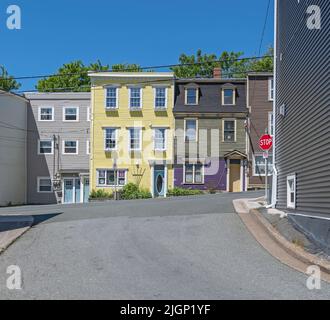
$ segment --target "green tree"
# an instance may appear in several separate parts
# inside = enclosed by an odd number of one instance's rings
[[[112,71],[115,72],[141,72],[143,71],[140,65],[136,64],[116,64],[112,66]]]
[[[258,72],[273,72],[274,66],[274,58],[273,60],[274,53],[274,49],[273,47],[269,47],[269,48],[265,54],[264,54],[263,58],[259,59],[255,59],[250,61],[249,66],[249,71]]]
[[[4,91],[8,91],[17,90],[21,87],[21,84],[16,81],[11,75],[10,77],[5,67],[0,65],[0,89]]]
[[[60,67],[56,74],[46,78],[39,81],[36,87],[40,92],[49,92],[64,91],[66,90],[74,92],[89,92],[91,84],[90,78],[88,75],[88,71],[104,71],[109,70],[109,65],[103,66],[99,60],[95,63],[91,63],[89,66],[85,66],[82,61],[73,61]]]

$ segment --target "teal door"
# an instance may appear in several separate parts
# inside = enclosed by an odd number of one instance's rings
[[[154,196],[157,197],[164,197],[165,195],[165,167],[163,166],[155,166],[154,171]]]
[[[80,196],[81,198],[81,188],[80,179],[75,179],[75,196],[74,203],[80,203],[81,201]]]
[[[88,203],[89,202],[90,186],[90,182],[89,178],[84,178],[84,184],[83,182],[84,192],[83,190],[84,194],[83,199],[84,203]]]
[[[74,187],[74,180],[72,179],[64,179],[64,203],[69,204],[69,203],[73,203]]]

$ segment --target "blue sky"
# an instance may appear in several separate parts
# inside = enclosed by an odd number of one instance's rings
[[[256,55],[258,51],[268,0],[166,0],[124,0],[118,1],[106,0],[0,0],[0,62],[15,76],[22,76],[53,73],[64,63],[79,59],[86,63],[100,59],[103,64],[128,63],[136,63],[143,66],[162,65],[177,63],[181,53],[192,54],[200,48],[203,52],[220,54],[223,50],[234,51],[244,51],[246,57]],[[22,30],[9,31],[6,27],[6,8],[12,4],[20,5],[22,12]],[[263,52],[272,43],[273,39],[273,0],[263,43]],[[35,80],[21,81],[23,90],[34,89]]]

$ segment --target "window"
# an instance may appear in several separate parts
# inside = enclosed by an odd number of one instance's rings
[[[38,153],[41,154],[53,154],[53,147],[54,145],[52,140],[39,140],[39,144]]]
[[[235,105],[235,90],[233,89],[223,89],[223,99],[222,104],[225,105]]]
[[[118,108],[118,88],[114,87],[107,87],[106,90],[106,108],[109,109],[114,109]]]
[[[235,142],[236,140],[235,126],[236,126],[235,120],[225,120],[223,124],[224,128],[224,134],[223,138],[224,142]]]
[[[185,140],[188,141],[197,141],[197,120],[195,119],[186,119],[185,122]]]
[[[63,121],[67,121],[71,122],[74,121],[74,122],[79,120],[79,115],[78,108],[76,107],[66,107],[65,106],[63,114],[64,113]]]
[[[154,149],[157,151],[165,151],[166,149],[166,129],[162,128],[156,128],[154,131]]]
[[[142,97],[141,99],[142,93],[142,88],[130,88],[130,108],[133,109],[141,109],[142,107]]]
[[[53,189],[52,186],[52,182],[51,178],[47,177],[38,177],[37,184],[37,192],[40,193],[51,193]]]
[[[124,186],[126,183],[126,170],[116,170],[116,171],[112,169],[113,170],[97,170],[98,184],[98,186],[105,186],[103,187],[110,186]]]
[[[155,88],[155,109],[165,109],[167,104],[167,88]]]
[[[140,151],[141,149],[141,141],[142,129],[138,128],[132,128],[130,129],[129,130],[129,147],[131,151]]]
[[[293,209],[297,208],[296,207],[296,175],[292,175],[287,177],[287,207]]]
[[[39,108],[39,121],[54,121],[54,108],[52,107],[43,107]]]
[[[274,80],[275,79],[271,78],[269,80],[269,101],[273,101],[274,99]]]
[[[91,108],[89,107],[87,107],[87,120],[88,122],[91,121]]]
[[[184,170],[184,183],[187,184],[203,184],[204,182],[204,166],[201,164],[186,164]]]
[[[273,115],[272,111],[271,113],[270,111],[268,114],[268,131],[269,135],[273,136],[274,134],[274,126],[273,119],[274,121]]]
[[[266,174],[266,160],[265,160],[263,155],[256,155],[254,156],[253,175],[256,176],[265,176]],[[269,156],[268,159],[268,176],[272,175],[272,156]]]
[[[186,105],[197,105],[198,103],[198,89],[196,88],[186,88]]]
[[[78,141],[73,141],[65,140],[67,141],[63,141],[63,154],[78,154]]]
[[[89,155],[90,155],[90,141],[88,141],[90,140],[86,141],[86,154]]]
[[[116,150],[117,146],[117,129],[113,128],[106,128],[105,131],[105,150],[107,151]]]

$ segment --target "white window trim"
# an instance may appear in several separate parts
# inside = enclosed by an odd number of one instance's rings
[[[158,151],[163,152],[167,150],[167,132],[168,132],[167,128],[163,127],[156,127],[158,128],[154,128],[153,131],[154,148],[154,151]],[[156,130],[165,130],[165,135],[164,148],[162,149],[156,148]]]
[[[200,164],[202,167],[202,182],[200,183],[196,183],[195,180],[195,166],[199,164],[195,164],[197,163],[191,164],[188,163],[183,165],[183,184],[186,185],[204,185],[205,183],[205,165],[201,163]],[[193,181],[192,183],[186,182],[186,165],[192,165],[193,167]]]
[[[130,85],[132,86],[128,86],[129,95],[129,99],[128,103],[129,107],[129,110],[138,110],[138,111],[143,109],[143,88],[140,86],[134,86]],[[138,107],[132,107],[131,104],[131,89],[140,89],[140,106]]]
[[[268,80],[268,100],[270,101],[274,101],[274,82],[273,85],[272,87],[272,81],[274,81],[274,78],[272,77],[271,76]],[[273,99],[271,94],[272,93],[273,90]]]
[[[199,88],[185,88],[185,105],[190,106],[195,106],[199,105]],[[188,90],[191,90],[192,89],[196,91],[196,99],[195,103],[188,103]]]
[[[184,121],[184,138],[185,142],[198,142],[198,138],[199,134],[198,135],[199,130],[198,132],[199,127],[198,118],[185,118]],[[196,122],[196,135],[195,140],[187,140],[186,129],[186,121],[189,120],[187,121],[191,120],[195,120]]]
[[[53,155],[54,153],[54,140],[52,139],[39,139],[38,142],[38,155]],[[53,144],[51,144],[51,149],[52,149],[51,153],[40,153],[40,145],[41,141],[49,141]]]
[[[237,141],[237,119],[233,119],[227,118],[229,119],[225,118],[227,119],[222,119],[222,142],[225,143],[236,143]],[[225,141],[225,122],[228,121],[234,121],[235,123],[235,137],[234,141]]]
[[[115,127],[105,127],[103,128],[104,136],[104,149],[106,152],[117,151],[118,149],[118,131],[119,129]],[[114,148],[106,148],[106,130],[109,129],[115,130],[115,135],[116,147]]]
[[[222,106],[235,106],[236,104],[236,90],[231,88],[222,88]],[[231,104],[226,104],[225,101],[225,90],[232,90],[233,94],[233,103]]]
[[[154,92],[154,108],[156,111],[159,110],[163,110],[167,109],[168,103],[168,88],[164,86],[156,86],[153,88]],[[156,100],[157,96],[156,95],[157,89],[165,89],[165,106],[163,107],[157,107],[156,104]]]
[[[91,149],[90,140],[87,140],[86,143],[86,154],[89,155],[91,154],[91,150],[90,147]]]
[[[87,107],[87,122],[90,122],[91,120],[91,107]]]
[[[269,135],[273,136],[273,133],[275,132],[271,132],[271,128],[273,128],[273,112],[268,112],[268,131]]]
[[[131,152],[142,151],[142,128],[140,127],[130,127],[132,128],[128,128],[128,137],[129,135],[128,144],[128,150]],[[131,149],[131,129],[134,129],[139,130],[139,143],[140,141],[139,145],[140,145],[138,149]]]
[[[66,156],[74,155],[78,155],[79,153],[79,141],[77,140],[72,140],[66,139],[62,141],[62,155],[68,155]],[[65,142],[76,142],[76,153],[65,153]]]
[[[37,177],[37,193],[48,194],[53,193],[53,188],[52,181],[51,177]],[[45,179],[46,181],[46,179],[51,181],[51,191],[40,191],[40,180],[42,180]]]
[[[63,122],[79,122],[79,107],[73,106],[66,106],[68,107],[63,107]],[[77,114],[77,119],[75,120],[67,120],[65,119],[66,111],[65,113],[66,109],[76,109],[77,111],[76,116]]]
[[[97,180],[96,185],[98,188],[106,188],[117,187],[121,188],[125,186],[126,185],[128,181],[127,180],[127,175],[128,169],[122,169],[118,168],[117,171],[124,171],[125,173],[125,181],[124,185],[119,185],[118,182],[118,174],[117,177],[117,184],[113,185],[107,185],[107,171],[114,171],[114,169],[112,168],[102,169],[96,169],[96,176]],[[105,183],[104,185],[100,185],[99,182],[99,171],[104,171],[106,172],[105,179]]]
[[[117,110],[119,107],[119,85],[108,85],[104,87],[104,97],[105,101],[104,103],[105,109],[109,111],[113,110]],[[116,106],[114,107],[108,107],[107,104],[107,90],[108,88],[112,88],[116,89]]]
[[[287,208],[292,209],[296,209],[296,174],[291,175],[287,176]],[[294,200],[293,204],[290,200],[290,196],[291,194],[289,188],[289,181],[292,180],[293,180],[294,192]]]
[[[40,106],[38,109],[38,121],[41,122],[54,122],[55,120],[55,118],[54,107],[50,106]],[[42,120],[41,117],[41,109],[51,109],[52,111],[52,120]]]
[[[259,176],[264,177],[267,175],[265,174],[260,174],[255,170],[257,169],[256,160],[255,158],[258,157],[263,157],[263,154],[261,153],[255,153],[257,154],[253,155],[253,176],[255,177],[259,177]],[[272,174],[270,170],[268,173],[268,176],[272,176]]]

